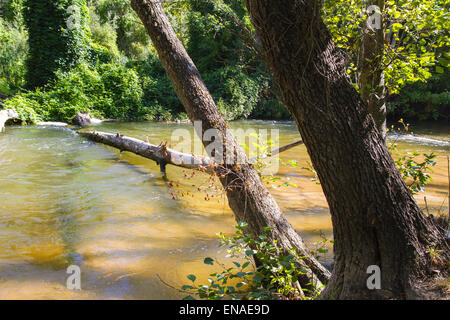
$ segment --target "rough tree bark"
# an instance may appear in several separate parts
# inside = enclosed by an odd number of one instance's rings
[[[351,83],[346,71],[345,58],[336,47],[320,15],[320,2],[315,0],[245,0],[261,42],[266,63],[273,72],[282,89],[282,98],[295,120],[319,178],[329,205],[333,224],[335,262],[331,280],[321,296],[326,299],[351,299],[418,298],[421,291],[415,283],[422,277],[430,275],[431,264],[428,249],[438,245],[446,246],[440,233],[430,220],[422,213],[397,170],[385,144],[380,143],[381,136],[365,105]],[[378,265],[381,269],[381,290],[369,290],[367,286],[367,268],[372,265]]]
[[[177,37],[164,13],[160,1],[140,0],[132,0],[131,5],[142,21],[155,47],[178,96],[185,108],[191,121],[202,121],[201,132],[197,132],[206,149],[211,142],[202,139],[204,133],[209,129],[215,129],[221,134],[223,142],[223,154],[233,154],[235,158],[245,160],[239,166],[229,163],[214,167],[226,191],[229,204],[235,215],[237,221],[244,221],[248,223],[248,230],[255,235],[263,233],[265,227],[272,227],[271,238],[278,240],[279,245],[286,249],[295,248],[301,256],[305,256],[303,261],[308,272],[300,279],[300,283],[303,288],[308,287],[314,273],[323,284],[328,281],[329,273],[317,260],[312,257],[301,238],[285,218],[274,199],[267,190],[254,169],[232,135],[223,117],[219,112],[196,67],[180,41]],[[215,154],[210,155],[214,158]]]

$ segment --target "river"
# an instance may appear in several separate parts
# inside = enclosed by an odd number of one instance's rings
[[[0,134],[0,299],[181,299],[184,295],[166,284],[178,288],[189,282],[185,277],[193,272],[199,278],[198,282],[206,283],[208,274],[221,269],[203,264],[203,257],[211,256],[229,265],[225,250],[218,247],[217,232],[233,233],[234,218],[223,196],[203,191],[209,182],[209,176],[198,172],[193,178],[190,171],[171,166],[166,167],[168,182],[163,179],[158,166],[152,161],[85,140],[68,128],[44,126],[12,127]],[[269,188],[288,219],[310,247],[322,237],[332,238],[332,225],[325,197],[310,171],[303,169],[309,160],[305,146],[301,145],[281,154],[281,161],[297,160],[298,167],[280,165],[277,176],[297,186],[283,187],[276,182]],[[429,212],[448,211],[448,204],[445,200],[448,192],[447,157],[450,153],[450,128],[445,126],[412,127],[418,136],[389,137],[397,140],[398,148],[395,155],[408,151],[437,154],[437,164],[432,175],[434,181],[416,198],[423,209],[426,195]],[[154,143],[168,141],[176,149],[181,146],[171,139],[175,129],[192,130],[189,124],[139,123],[120,123],[108,122],[94,127],[97,131],[118,132]],[[293,122],[239,121],[231,123],[233,129],[279,130],[279,146],[287,144],[300,138]],[[67,268],[71,263],[81,267],[81,290],[70,290],[66,288]],[[333,260],[331,247],[323,261],[328,264]],[[206,192],[211,197],[205,201]]]

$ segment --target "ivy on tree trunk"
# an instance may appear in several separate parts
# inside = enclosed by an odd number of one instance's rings
[[[27,68],[27,87],[31,89],[43,86],[53,79],[57,70],[69,70],[88,57],[90,45],[89,13],[85,0],[26,0],[24,7],[24,18],[29,36],[28,42],[29,46],[29,56],[26,62]]]

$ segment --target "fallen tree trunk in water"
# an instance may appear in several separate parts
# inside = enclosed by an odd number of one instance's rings
[[[182,153],[169,148],[168,149],[166,144],[155,145],[135,138],[124,136],[118,133],[114,134],[94,131],[92,132],[77,132],[81,135],[92,141],[100,143],[114,147],[122,151],[127,151],[155,161],[156,163],[160,165],[161,172],[165,173],[165,167],[168,164],[185,168],[204,171],[210,173],[215,172],[210,158],[205,156]],[[267,156],[271,156],[290,149],[303,143],[302,140],[300,140],[269,152]]]
[[[189,169],[198,169],[212,172],[211,161],[208,157],[196,156],[189,154],[183,153],[167,148],[166,144],[155,145],[138,139],[124,136],[119,133],[115,134],[93,131],[95,132],[79,132],[79,134],[92,141],[105,144],[119,149],[122,151],[127,151],[144,157],[152,160],[159,164],[162,172],[165,172],[165,166],[169,164]]]
[[[0,113],[0,132],[2,132],[5,124],[8,120],[18,118],[18,115],[16,111],[11,109],[6,109],[8,110],[1,110]]]

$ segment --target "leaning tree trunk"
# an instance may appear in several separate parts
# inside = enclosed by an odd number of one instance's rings
[[[368,12],[369,16],[368,23],[364,24],[362,36],[360,40],[357,64],[357,83],[359,87],[362,100],[366,103],[369,112],[372,116],[383,140],[386,142],[386,91],[383,64],[384,53],[385,27],[382,14],[385,8],[385,0],[370,0],[365,2],[368,9],[372,6],[377,6],[381,12]]]
[[[300,237],[283,215],[274,199],[267,190],[261,181],[258,175],[233,137],[223,117],[219,112],[196,67],[177,37],[164,13],[160,1],[140,0],[131,0],[132,6],[142,21],[155,47],[178,96],[185,108],[191,121],[201,121],[202,125],[201,132],[197,132],[207,150],[210,142],[202,139],[204,133],[209,129],[216,129],[220,134],[223,141],[223,153],[224,159],[231,154],[236,158],[244,160],[239,166],[229,162],[214,167],[226,191],[229,204],[235,215],[237,221],[243,221],[248,223],[249,231],[255,235],[263,233],[265,227],[273,228],[271,232],[272,239],[277,239],[280,246],[285,249],[296,248],[299,254],[305,257],[304,261],[309,271],[300,281],[303,288],[308,287],[312,276],[311,271],[324,283],[328,280],[329,272],[315,259],[311,255]],[[216,154],[211,154],[211,158],[216,158]]]
[[[323,298],[339,299],[368,298],[416,298],[418,291],[414,281],[430,272],[430,258],[426,250],[441,243],[441,234],[428,218],[422,213],[398,172],[385,144],[380,143],[381,136],[365,105],[352,85],[346,71],[345,58],[336,47],[320,15],[319,0],[286,0],[281,2],[269,0],[245,0],[262,45],[265,61],[273,72],[282,89],[283,101],[293,115],[319,178],[329,205],[333,224],[335,262],[332,277],[323,294]],[[371,290],[367,287],[368,267],[377,264],[381,269],[381,290]]]

